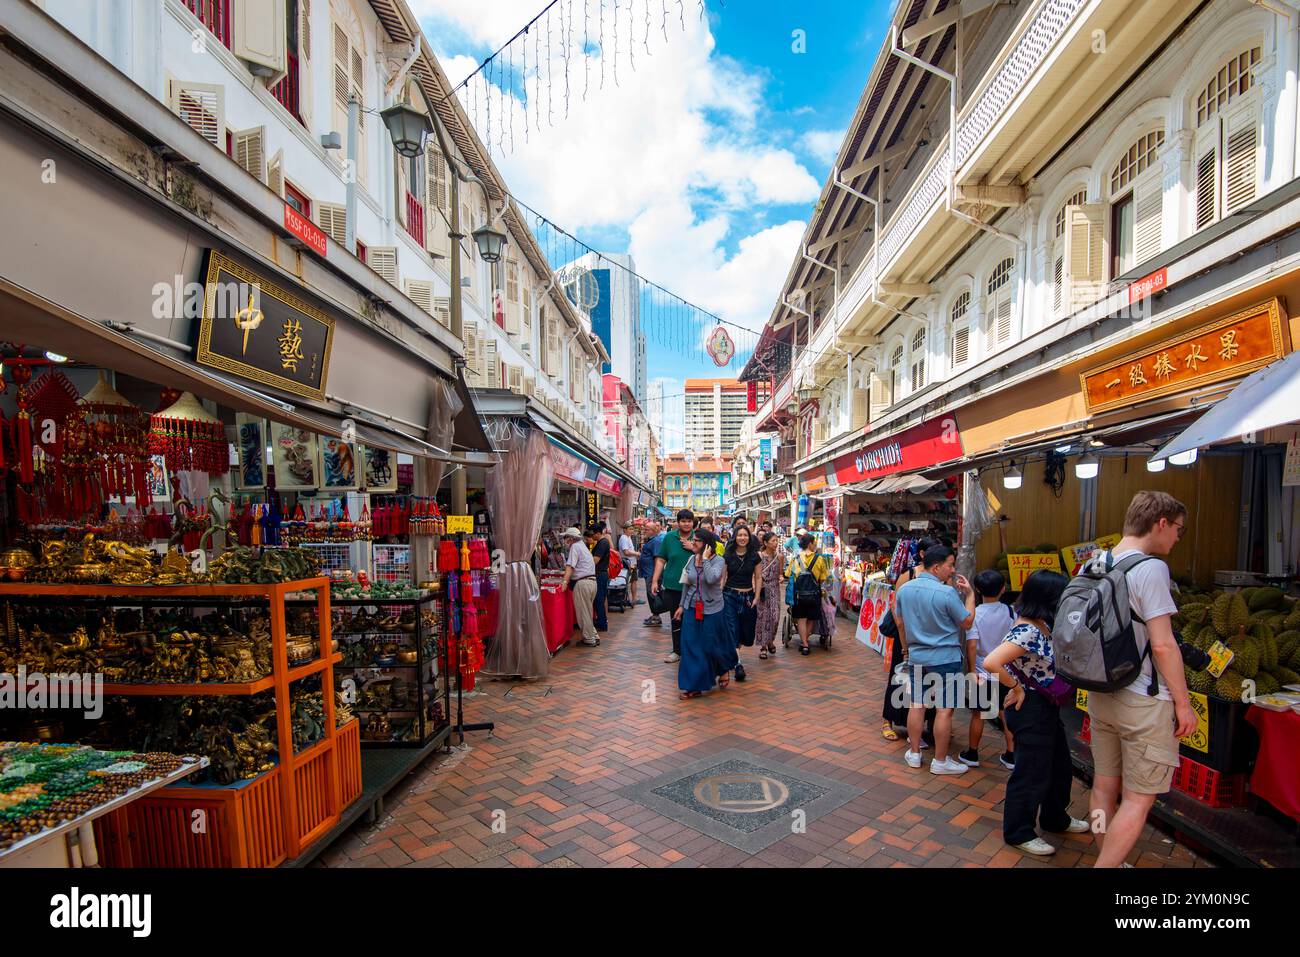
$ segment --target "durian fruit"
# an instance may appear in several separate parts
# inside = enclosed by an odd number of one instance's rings
[[[1277,679],[1269,672],[1261,671],[1255,680],[1256,684],[1255,690],[1257,695],[1273,694],[1281,690],[1281,685]]]
[[[1225,638],[1229,636],[1228,624],[1230,597],[1226,593],[1220,595],[1210,607],[1210,621],[1219,636]]]
[[[1260,666],[1263,671],[1270,671],[1275,670],[1279,663],[1277,642],[1272,632],[1266,625],[1256,625],[1256,629],[1252,633],[1260,648]]]
[[[1275,611],[1267,615],[1264,622],[1278,634],[1285,629],[1286,614],[1284,613]]]
[[[1218,632],[1213,625],[1206,625],[1199,634],[1195,642],[1196,647],[1204,651],[1209,651],[1210,647],[1217,641],[1221,640]]]
[[[1209,609],[1206,605],[1198,603],[1190,603],[1181,607],[1180,611],[1186,623],[1192,625],[1203,626],[1206,622],[1209,613]]]
[[[1228,701],[1242,701],[1244,676],[1233,667],[1229,667],[1215,683],[1213,692],[1215,696]]]
[[[1296,602],[1292,607],[1285,620],[1285,627],[1289,630],[1300,630],[1300,602]]]
[[[1194,671],[1190,669],[1185,669],[1187,686],[1190,691],[1208,694],[1214,690],[1215,680],[1207,671]]]
[[[1294,630],[1287,630],[1279,633],[1276,638],[1278,646],[1278,651],[1279,661],[1286,662],[1300,645],[1300,631]]]
[[[1228,646],[1235,654],[1233,668],[1246,678],[1254,678],[1259,674],[1261,655],[1259,644],[1255,639],[1243,633],[1240,633],[1229,642]]]
[[[1300,673],[1284,665],[1281,665],[1273,670],[1272,674],[1278,681],[1280,685],[1284,686],[1290,684],[1300,684]]]
[[[1292,653],[1286,662],[1286,666],[1294,670],[1300,671],[1300,645]]]
[[[1254,612],[1267,609],[1275,609],[1283,606],[1285,595],[1282,590],[1275,587],[1262,587],[1256,589],[1247,601],[1249,611]]]
[[[1256,587],[1252,586],[1242,588],[1237,592],[1247,603],[1249,608],[1253,598],[1259,589]]]

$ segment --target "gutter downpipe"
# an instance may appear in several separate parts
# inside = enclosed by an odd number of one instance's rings
[[[877,177],[878,192],[882,193],[879,199],[870,196],[847,185],[843,180],[843,169],[836,170],[832,183],[853,196],[872,205],[874,212],[873,265],[873,277],[871,291],[871,299],[872,303],[900,317],[907,318],[926,323],[930,320],[926,318],[888,304],[879,298],[879,244],[881,233],[881,221],[880,210],[883,199],[883,165]]]
[[[982,231],[1001,237],[1017,245],[1018,300],[1023,331],[1025,311],[1025,290],[1027,270],[1028,241],[1010,232],[1000,229],[958,209],[955,202],[957,167],[957,76],[907,52],[900,44],[898,26],[895,22],[891,27],[891,52],[899,58],[936,76],[948,83],[950,92],[949,103],[949,128],[948,132],[949,174],[946,195],[946,206],[950,214]],[[961,60],[960,27],[958,32],[957,63]]]

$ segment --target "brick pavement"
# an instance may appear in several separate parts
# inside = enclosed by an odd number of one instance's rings
[[[885,742],[878,731],[884,679],[880,658],[852,638],[852,623],[841,619],[834,649],[805,658],[781,648],[774,660],[758,661],[752,648],[743,650],[749,681],[689,702],[677,699],[676,666],[662,663],[669,631],[642,627],[643,605],[610,618],[610,630],[598,648],[569,645],[553,660],[549,678],[541,682],[482,682],[483,694],[466,699],[466,721],[495,720],[495,735],[470,734],[468,750],[434,757],[388,798],[386,815],[373,825],[360,824],[320,856],[317,865],[351,867],[616,867],[783,866],[814,867],[1075,867],[1092,865],[1096,854],[1090,835],[1048,836],[1061,849],[1050,859],[1031,858],[1003,844],[1000,806],[1008,773],[995,764],[1002,736],[986,727],[981,754],[986,766],[955,778],[907,768],[902,760],[903,743]],[[624,798],[618,791],[728,748],[736,748],[852,785],[862,792],[806,827],[751,855]],[[1149,826],[1129,860],[1137,867],[1207,866],[1206,861]],[[1087,793],[1076,780],[1072,812],[1086,817]],[[965,743],[966,717],[957,715],[953,739]],[[494,833],[493,819],[504,821],[504,833]]]

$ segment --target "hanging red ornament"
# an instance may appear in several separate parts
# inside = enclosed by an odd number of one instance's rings
[[[224,425],[218,418],[207,411],[191,393],[185,392],[173,404],[151,416],[150,452],[155,455],[164,455],[170,471],[204,471],[211,475],[222,475],[229,470],[229,454]]]

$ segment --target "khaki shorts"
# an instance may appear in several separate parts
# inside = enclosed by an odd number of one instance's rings
[[[1091,747],[1096,775],[1122,778],[1123,790],[1144,794],[1163,794],[1170,789],[1174,774],[1180,762],[1178,742],[1174,735],[1174,707],[1172,702],[1123,690],[1111,693],[1092,692],[1088,698],[1091,732]]]

